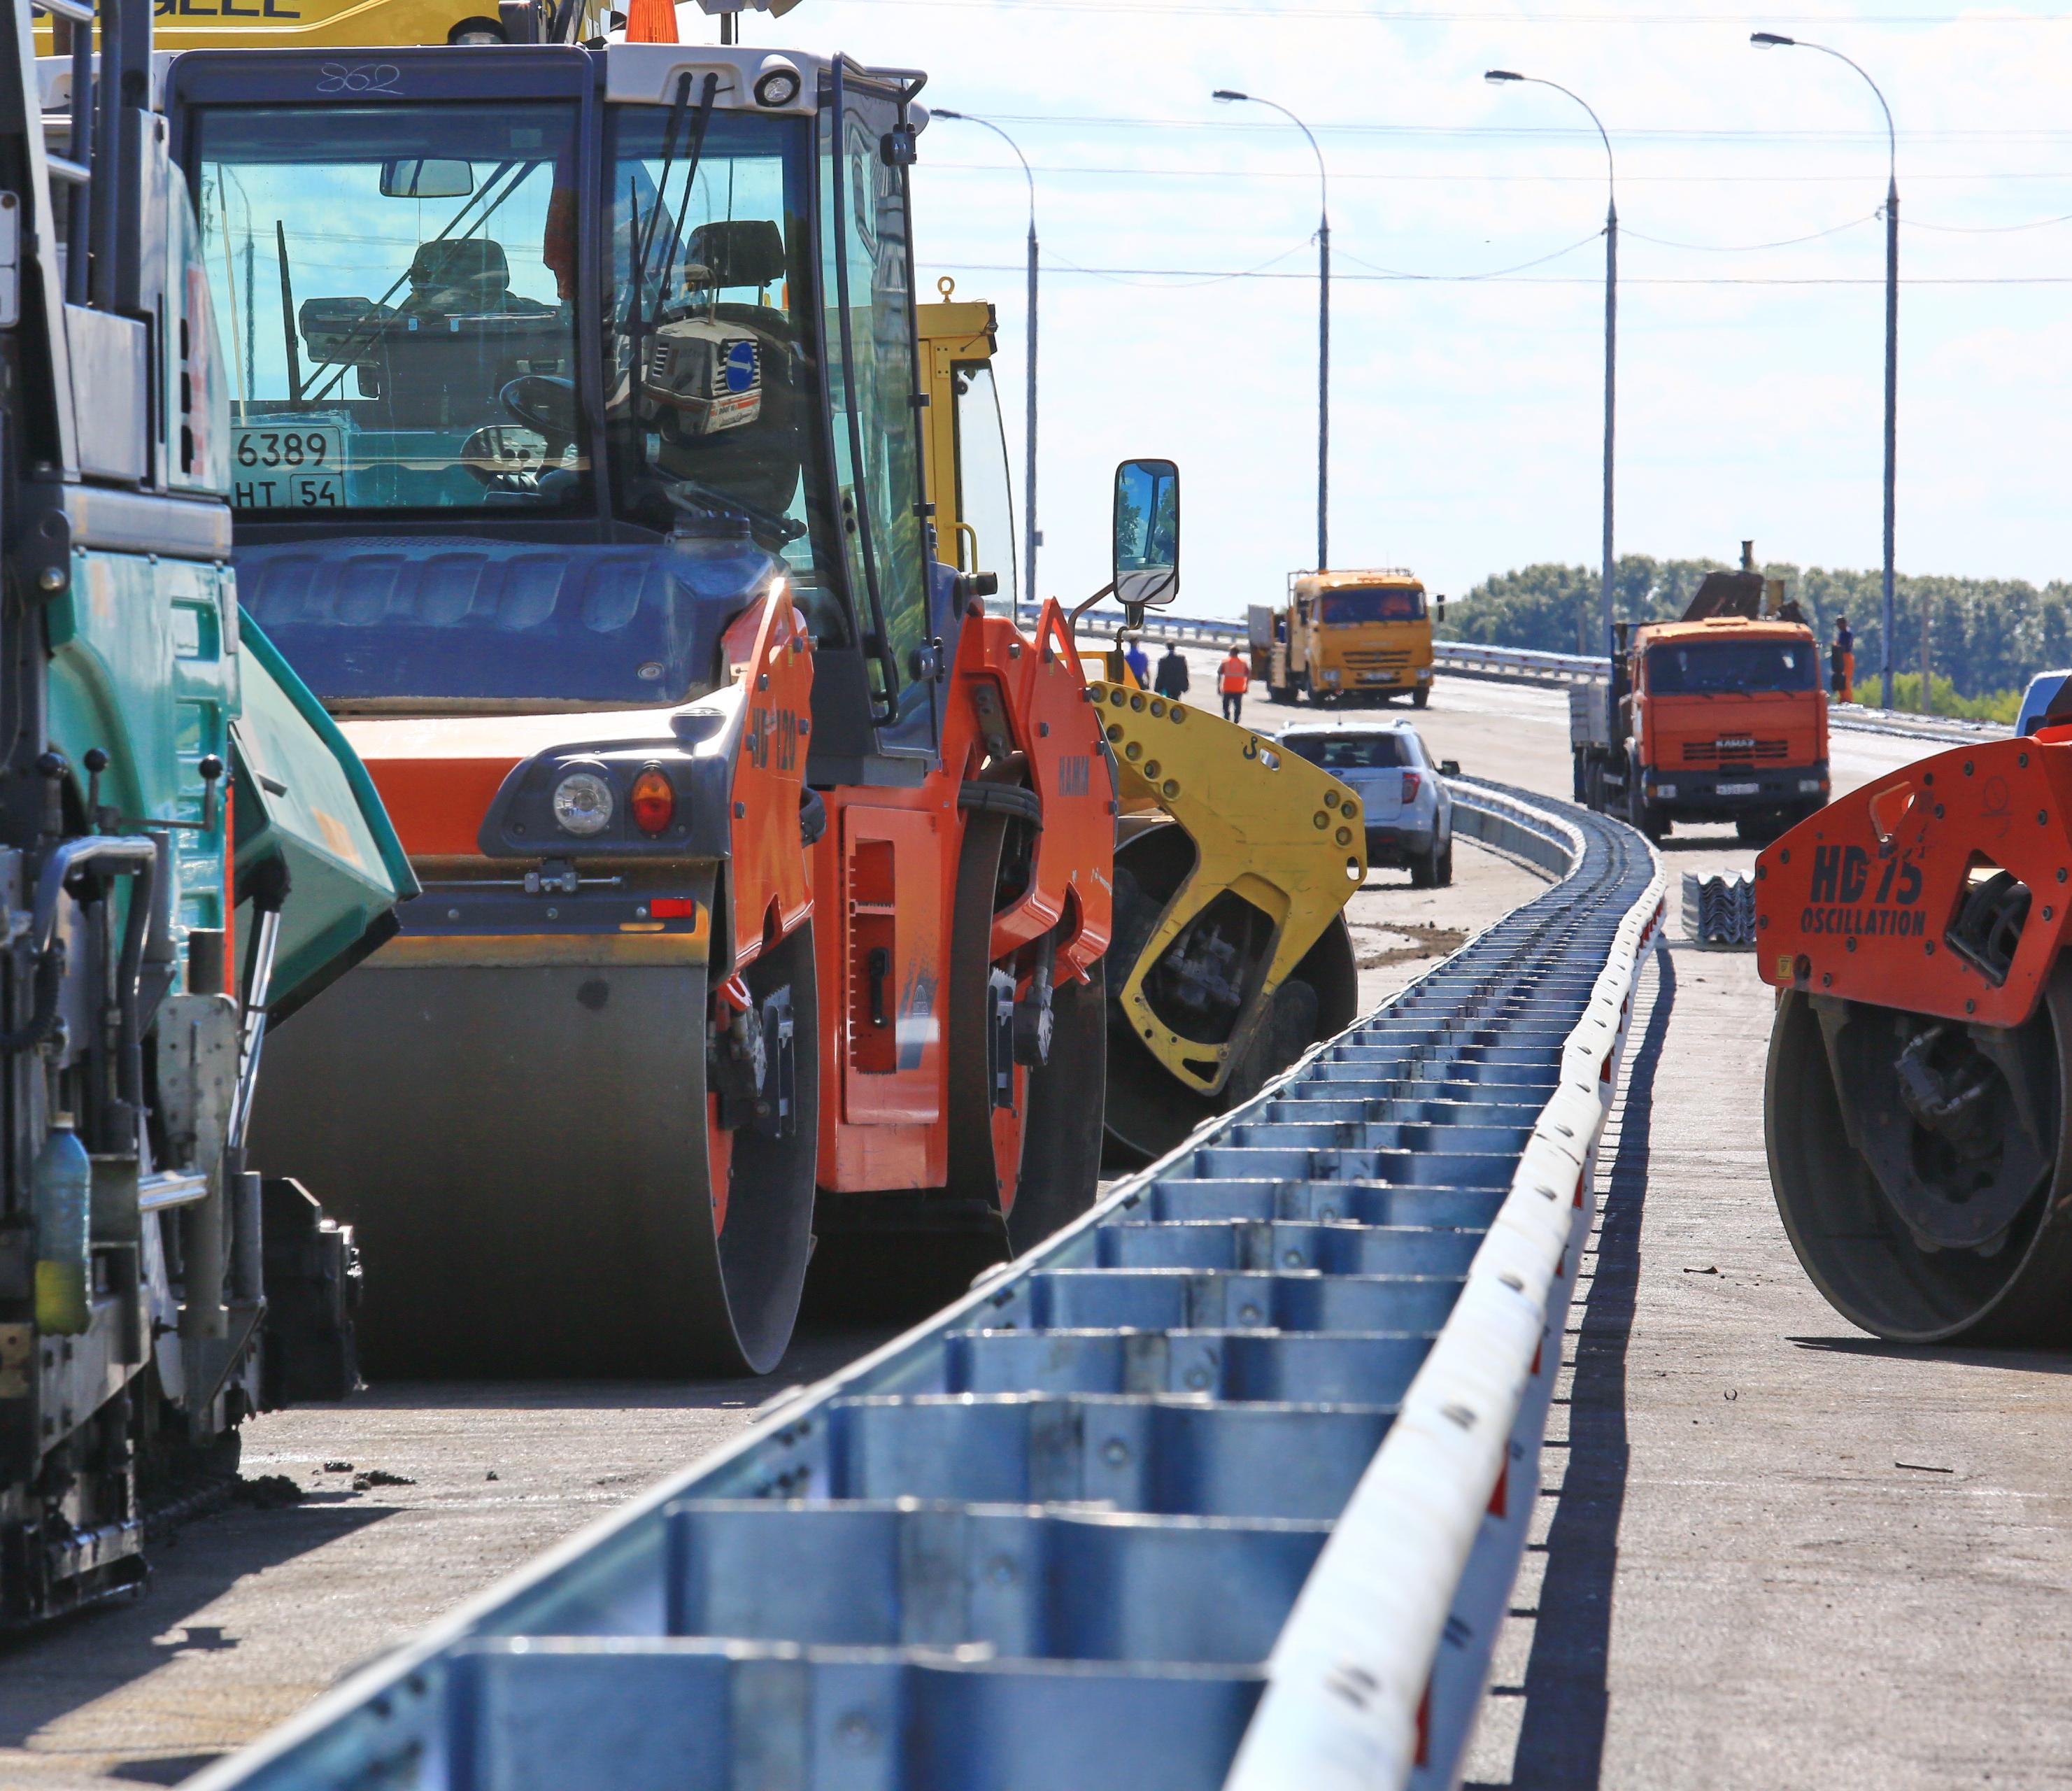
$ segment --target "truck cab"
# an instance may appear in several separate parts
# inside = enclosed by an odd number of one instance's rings
[[[1305,694],[1319,707],[1346,702],[1386,702],[1406,694],[1419,709],[1429,702],[1433,669],[1433,606],[1418,576],[1400,568],[1292,574],[1286,605],[1275,621],[1268,678],[1276,700],[1296,701]],[[1444,599],[1435,606],[1442,615]]]
[[[1809,627],[1780,619],[1718,616],[1639,627],[1616,662],[1614,681],[1571,692],[1578,800],[1625,814],[1653,838],[1661,838],[1675,821],[1731,821],[1747,841],[1766,839],[1823,806],[1829,792],[1827,699],[1819,684],[1818,645]]]

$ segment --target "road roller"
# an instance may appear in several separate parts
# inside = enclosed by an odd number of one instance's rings
[[[2051,715],[2038,735],[1965,744],[1884,776],[1798,825],[1759,855],[1756,871],[1758,968],[1778,993],[1765,1089],[1765,1130],[1773,1187],[1791,1245],[1817,1287],[1852,1324],[1893,1341],[2060,1344],[2072,1336],[2072,1158],[2065,1144],[2072,1073],[2072,964],[2064,955],[2072,865],[2072,705]]]
[[[1093,687],[1119,780],[1113,943],[1109,955],[1104,1160],[1115,1169],[1141,1164],[1178,1145],[1198,1125],[1246,1099],[1315,1041],[1344,1029],[1358,1015],[1357,962],[1342,910],[1366,875],[1365,828],[1351,788],[1249,729],[1138,688],[1117,639]],[[948,278],[918,313],[929,401],[929,492],[944,541],[960,570],[991,570],[1014,607],[1013,516],[994,366],[999,340],[993,305],[959,297]]]
[[[369,1263],[363,1338],[370,1373],[672,1375],[767,1371],[783,1354],[816,1238],[976,1239],[998,1254],[1026,1247],[1092,1202],[1100,1155],[1117,791],[1114,757],[1067,616],[1052,603],[1028,630],[984,610],[995,580],[948,562],[928,500],[909,192],[923,76],[809,54],[615,42],[385,50],[349,64],[332,51],[201,50],[172,60],[163,85],[175,150],[194,187],[216,306],[239,324],[230,352],[237,568],[243,600],[340,723],[377,784],[424,888],[390,941],[283,1039],[253,1135],[258,1161],[316,1161]],[[1116,593],[1141,611],[1178,588],[1178,477],[1170,461],[1130,461],[1116,478]]]

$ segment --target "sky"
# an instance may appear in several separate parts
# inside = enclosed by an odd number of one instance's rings
[[[1747,537],[1764,559],[1874,568],[1881,557],[1885,129],[1873,91],[1844,64],[1808,49],[1756,49],[1748,35],[1766,29],[1831,45],[1862,64],[1893,108],[1901,201],[1897,559],[1901,571],[2048,579],[2072,573],[2067,552],[2072,293],[2072,19],[2021,0],[1983,8],[1919,0],[1741,11],[1728,0],[1417,0],[1400,6],[1342,0],[805,0],[783,19],[744,13],[742,39],[927,70],[927,103],[989,117],[1013,135],[1034,169],[1042,249],[1038,590],[1075,602],[1105,582],[1112,468],[1124,455],[1170,455],[1183,473],[1181,613],[1236,615],[1316,562],[1318,165],[1298,130],[1263,105],[1214,104],[1219,86],[1268,97],[1302,116],[1326,159],[1333,240],[1330,564],[1412,567],[1439,593],[1531,562],[1598,562],[1602,481],[1605,151],[1583,109],[1549,88],[1486,84],[1491,66],[1557,81],[1593,106],[1612,139],[1620,221],[1616,538],[1621,552],[1733,558]],[[1027,187],[1006,146],[976,125],[943,120],[925,130],[914,181],[919,282],[997,305],[1007,439],[1020,476]],[[717,27],[684,6],[685,39],[713,40]]]

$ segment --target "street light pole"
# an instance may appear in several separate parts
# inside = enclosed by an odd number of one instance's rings
[[[972,122],[989,130],[1005,142],[1022,166],[1028,187],[1029,218],[1026,245],[1026,459],[1025,478],[1025,582],[1034,607],[1040,610],[1041,600],[1037,585],[1038,557],[1042,539],[1038,521],[1038,382],[1039,250],[1033,172],[1013,137],[989,120],[939,107],[931,113],[933,118]],[[1013,603],[1013,620],[1019,625],[1019,594]]]
[[[1889,107],[1874,80],[1850,58],[1832,47],[1773,33],[1752,33],[1750,43],[1760,47],[1804,47],[1818,51],[1844,63],[1862,78],[1877,99],[1888,130],[1889,181],[1885,205],[1886,242],[1883,522],[1881,661],[1883,706],[1889,710],[1893,705],[1893,634],[1895,625],[1897,340],[1898,315],[1898,196],[1896,179],[1896,133]],[[1922,712],[1930,710],[1929,598],[1924,591],[1922,600]]]
[[[1577,94],[1555,82],[1501,69],[1486,71],[1485,80],[1494,84],[1515,83],[1548,86],[1581,105],[1597,130],[1607,157],[1608,201],[1605,230],[1606,249],[1601,598],[1601,648],[1609,660],[1613,655],[1615,576],[1614,529],[1618,216],[1615,200],[1615,164],[1608,134],[1593,109]]]
[[[1330,226],[1328,213],[1328,176],[1326,163],[1314,134],[1297,115],[1275,101],[1231,89],[1218,89],[1212,96],[1218,102],[1257,102],[1280,113],[1304,134],[1316,159],[1320,178],[1320,219],[1317,237],[1319,257],[1318,409],[1317,553],[1317,570],[1327,570],[1329,559],[1328,526],[1330,426]]]

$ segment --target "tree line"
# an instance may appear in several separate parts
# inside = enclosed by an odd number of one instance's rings
[[[1924,599],[1926,607],[1936,709],[1996,715],[2037,671],[2072,665],[2072,583],[1901,575],[1896,583],[1895,671],[1912,675],[1901,706],[1918,706]],[[1449,607],[1443,636],[1467,641],[1562,653],[1597,650],[1601,578],[1595,568],[1547,563],[1492,575]],[[1803,569],[1788,562],[1768,562],[1762,569],[1766,577],[1782,579],[1824,645],[1832,638],[1836,618],[1846,613],[1855,633],[1859,694],[1877,697],[1864,688],[1879,667],[1881,576],[1878,572]],[[1672,620],[1680,615],[1707,572],[1726,568],[1724,562],[1630,555],[1616,562],[1614,618],[1633,622]]]

